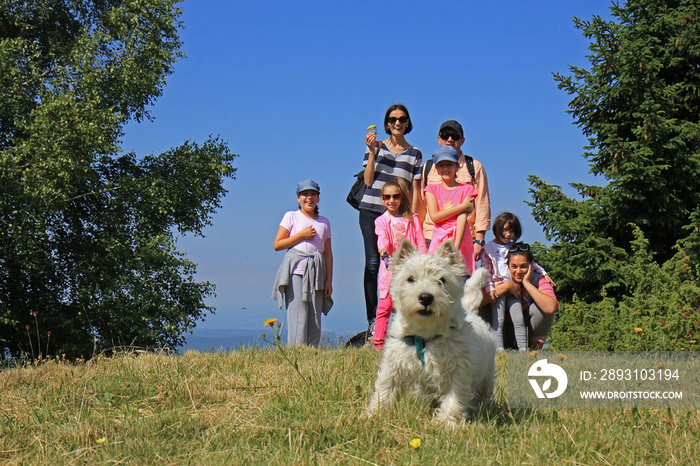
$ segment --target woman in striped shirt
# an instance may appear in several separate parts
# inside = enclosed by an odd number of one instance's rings
[[[389,136],[385,141],[377,140],[377,134],[373,132],[368,133],[365,140],[367,147],[363,164],[365,166],[364,179],[367,186],[359,207],[359,221],[364,243],[365,256],[364,286],[366,309],[370,335],[373,331],[378,299],[377,279],[380,259],[375,231],[375,221],[385,210],[381,197],[381,189],[386,181],[396,178],[403,178],[412,189],[412,209],[417,209],[419,200],[422,153],[406,141],[405,135],[411,131],[412,125],[408,111],[404,105],[396,104],[389,107],[384,117],[384,129]]]

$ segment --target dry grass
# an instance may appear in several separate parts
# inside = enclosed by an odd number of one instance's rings
[[[587,409],[510,411],[502,376],[499,381],[493,403],[460,431],[447,431],[431,423],[429,409],[408,398],[377,419],[365,420],[360,416],[371,391],[379,355],[372,349],[298,349],[292,353],[308,383],[276,351],[253,349],[214,353],[188,352],[182,356],[148,353],[126,353],[73,365],[54,360],[35,366],[0,371],[0,464],[116,464],[446,464],[457,463],[516,464],[556,463],[583,464],[692,464],[700,455],[700,423],[696,410],[617,410]],[[410,439],[421,438],[422,444],[418,450],[409,446]],[[506,358],[499,357],[499,373]]]

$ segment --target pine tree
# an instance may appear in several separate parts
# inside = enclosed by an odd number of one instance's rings
[[[603,178],[601,186],[571,183],[582,199],[566,197],[559,186],[549,185],[535,175],[530,177],[533,213],[553,243],[542,262],[556,275],[561,286],[558,292],[565,298],[595,299],[602,295],[617,296],[631,290],[626,274],[636,225],[648,240],[652,257],[660,263],[672,257],[675,245],[689,234],[688,227],[696,228],[700,203],[700,6],[698,0],[629,0],[623,5],[611,5],[611,21],[595,15],[589,22],[574,18],[574,25],[590,40],[589,69],[570,67],[571,75],[554,74],[558,86],[572,96],[569,112],[589,140],[584,156],[590,163],[590,172]]]

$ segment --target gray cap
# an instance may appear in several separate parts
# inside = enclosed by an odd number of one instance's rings
[[[433,165],[437,165],[440,161],[447,160],[457,163],[458,161],[458,152],[454,147],[450,146],[442,146],[432,154]]]
[[[319,184],[312,180],[313,179],[310,179],[302,181],[297,185],[296,193],[298,196],[300,192],[307,190],[313,190],[319,193],[320,195],[320,189]]]
[[[464,135],[463,130],[461,124],[454,120],[446,120],[440,127],[439,133],[440,131],[441,133],[443,129],[448,128],[449,128],[457,132],[460,136],[460,138],[464,138]]]

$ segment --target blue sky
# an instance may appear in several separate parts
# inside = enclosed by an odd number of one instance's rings
[[[485,165],[489,181],[493,217],[506,210],[516,213],[524,226],[523,241],[546,241],[540,227],[530,216],[527,176],[535,173],[547,182],[565,186],[572,182],[604,183],[588,174],[583,147],[587,142],[566,111],[571,97],[556,88],[552,72],[567,73],[569,65],[587,66],[588,42],[573,26],[572,17],[589,19],[594,15],[609,16],[609,0],[399,1],[287,1],[187,0],[181,4],[185,58],[179,61],[152,113],[154,121],[127,125],[122,148],[140,155],[163,152],[188,140],[203,142],[210,134],[222,137],[236,155],[237,178],[226,183],[228,194],[204,237],[180,237],[177,246],[198,264],[197,279],[216,283],[218,295],[207,302],[218,310],[197,326],[201,329],[260,328],[266,318],[285,316],[270,297],[272,282],[284,252],[275,252],[271,245],[284,211],[296,209],[296,182],[313,177],[321,186],[320,210],[331,221],[334,258],[334,308],[322,323],[324,331],[353,332],[366,328],[362,286],[363,252],[357,212],[344,202],[355,173],[361,169],[367,125],[381,125],[385,110],[390,104],[403,103],[408,107],[415,127],[406,139],[421,150],[425,160],[438,146],[436,138],[441,121],[456,118],[464,127],[466,140],[462,149]]]

